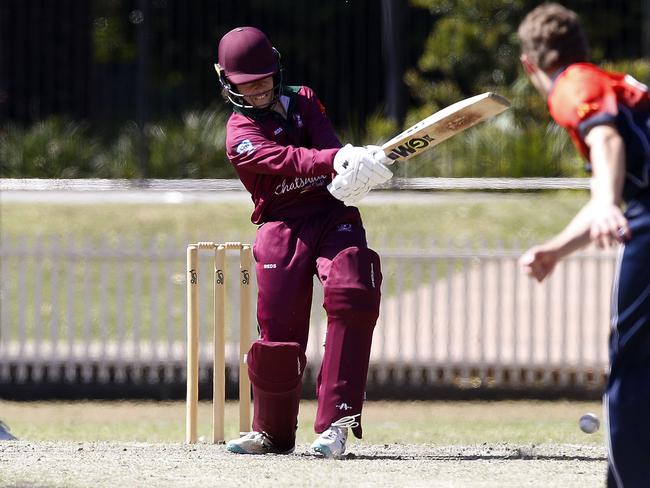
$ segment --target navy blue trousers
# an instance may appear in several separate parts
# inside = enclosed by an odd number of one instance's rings
[[[608,447],[609,455],[608,488],[637,488],[650,486],[650,196],[642,201],[631,201],[626,212],[632,233],[632,237],[621,250],[612,297],[612,329],[610,337],[610,375],[604,399],[604,407],[608,425]]]

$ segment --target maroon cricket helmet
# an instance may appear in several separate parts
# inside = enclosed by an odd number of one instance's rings
[[[223,36],[218,46],[218,62],[225,76],[230,83],[241,84],[259,80],[276,74],[280,68],[278,52],[274,49],[266,35],[255,27],[246,26],[233,29]]]

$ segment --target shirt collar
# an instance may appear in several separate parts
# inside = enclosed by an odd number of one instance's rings
[[[555,71],[550,77],[554,85],[557,79],[569,66],[570,65],[565,65],[567,66],[564,66]]]

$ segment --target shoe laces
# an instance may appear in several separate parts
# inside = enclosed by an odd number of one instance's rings
[[[267,434],[263,432],[252,431],[244,436],[250,438],[251,440],[259,443],[265,447],[272,447],[272,443]]]
[[[356,413],[356,415],[343,417],[337,420],[330,425],[330,428],[321,434],[325,439],[332,440],[340,440],[344,441],[347,436],[347,429],[357,427],[360,423],[355,419],[361,415]]]
[[[337,420],[331,424],[331,427],[351,428],[355,428],[360,425],[356,418],[361,415],[360,413],[355,415],[349,416],[345,416]]]

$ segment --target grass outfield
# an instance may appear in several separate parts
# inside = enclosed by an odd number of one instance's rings
[[[592,435],[586,435],[578,429],[578,418],[589,410],[601,417],[601,405],[595,402],[542,401],[402,402],[367,401],[364,411],[364,441],[351,440],[351,446],[356,443],[383,444],[389,443],[412,444],[462,445],[506,442],[535,445],[544,443],[604,445],[602,430]],[[157,443],[181,442],[184,438],[184,402],[29,402],[21,403],[0,401],[1,419],[11,427],[13,433],[22,440],[35,441],[131,441]],[[302,401],[298,434],[298,443],[310,443],[314,437],[312,426],[315,415],[315,401]],[[201,402],[199,413],[199,436],[211,437],[211,402]],[[226,416],[226,438],[237,436],[237,403],[228,401]]]
[[[391,203],[369,200],[360,204],[370,243],[375,247],[402,245],[420,241],[424,244],[434,240],[445,244],[452,239],[457,241],[484,242],[488,245],[501,242],[505,245],[535,241],[548,237],[562,228],[585,202],[588,196],[585,192],[568,191],[533,193],[439,193],[426,202],[418,198],[412,203],[407,197]],[[83,236],[93,239],[113,240],[121,236],[139,235],[146,240],[168,235],[178,236],[187,241],[218,239],[229,240],[251,240],[256,229],[250,222],[251,203],[139,204],[40,204],[4,202],[0,207],[0,218],[3,236],[28,235],[51,235]]]
[[[17,255],[3,259],[4,291],[9,298],[3,312],[8,324],[23,323],[28,340],[39,335],[38,324],[58,323],[63,337],[75,336],[79,341],[85,335],[84,326],[95,339],[106,333],[113,340],[119,337],[119,323],[139,325],[139,333],[147,338],[158,324],[152,317],[173,317],[168,323],[182,323],[184,296],[183,254],[186,243],[206,240],[225,241],[253,241],[255,228],[250,222],[251,204],[244,200],[234,204],[232,199],[219,203],[145,204],[105,203],[99,204],[21,203],[3,202],[0,206],[0,241],[9,248],[31,239],[32,258]],[[456,246],[468,241],[478,246],[524,247],[528,242],[538,241],[558,231],[586,200],[586,192],[568,191],[560,192],[520,193],[441,192],[428,194],[403,192],[381,193],[360,205],[371,246],[379,251],[412,246],[418,248]],[[178,253],[174,262],[149,264],[137,256],[111,267],[112,259],[81,259],[73,252],[61,259],[61,250],[94,248],[85,239],[91,240],[104,255],[150,249]],[[408,288],[416,275],[413,266],[405,267],[401,263],[384,261],[385,297],[395,294],[398,281],[392,277],[404,277],[401,286]],[[441,280],[452,268],[450,263],[439,260],[436,265],[436,277]],[[141,303],[158,306],[133,307],[135,279],[139,280]],[[19,328],[10,326],[5,332],[5,340],[19,340]],[[41,300],[43,304],[27,309],[19,307],[23,295],[26,301]],[[160,285],[155,291],[150,284],[154,275],[158,277]],[[176,329],[175,339],[183,340],[183,329]],[[46,258],[38,257],[41,244],[47,251]],[[107,317],[108,331],[101,329],[102,317]],[[50,235],[61,236],[62,240],[37,238]],[[418,279],[429,280],[429,272],[423,272]],[[168,300],[158,298],[168,290]],[[168,303],[176,305],[170,313]]]
[[[364,412],[364,440],[349,439],[347,457],[339,462],[326,462],[312,455],[308,445],[314,438],[315,402],[302,402],[295,454],[288,456],[235,456],[207,443],[184,446],[184,404],[180,402],[0,402],[0,419],[7,423],[20,442],[0,442],[0,486],[95,487],[135,486],[148,488],[213,486],[282,487],[327,486],[481,488],[587,488],[604,485],[606,467],[603,430],[589,436],[578,429],[578,418],[587,411],[602,413],[598,402],[539,401],[457,402],[367,402]],[[508,245],[542,239],[559,230],[588,198],[581,192],[535,194],[449,194],[427,202],[360,205],[371,243],[375,248],[435,240],[444,244],[450,239]],[[250,205],[229,203],[70,205],[2,203],[0,210],[3,240],[19,235],[61,234],[108,240],[137,234],[148,240],[172,234],[185,242],[212,239],[251,239],[255,229],[249,222]],[[211,437],[209,402],[200,404],[199,436]],[[237,436],[236,403],[227,404],[226,438]]]

